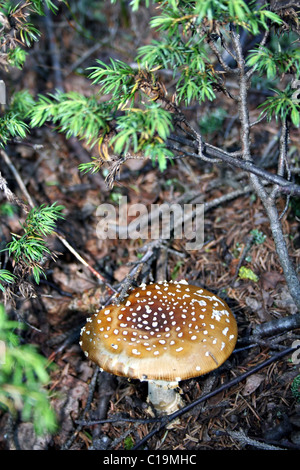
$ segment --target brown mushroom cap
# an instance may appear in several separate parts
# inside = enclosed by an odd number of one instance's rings
[[[186,281],[172,282],[164,281],[141,286],[131,291],[123,303],[116,305],[109,305],[88,319],[81,332],[80,345],[88,358],[99,365],[101,369],[116,375],[143,380],[180,381],[207,373],[219,367],[231,354],[235,346],[237,338],[237,325],[234,317],[226,303],[220,298],[206,290],[186,283]]]

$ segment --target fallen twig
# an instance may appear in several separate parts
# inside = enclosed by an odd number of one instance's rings
[[[65,238],[56,231],[55,232],[56,237],[61,241],[61,242],[76,258],[79,262],[89,269],[90,272],[98,279],[107,286],[110,292],[116,292],[116,290],[109,284],[104,276],[103,276],[90,265],[89,264],[70,244]]]
[[[252,162],[243,160],[240,158],[236,158],[236,156],[204,142],[203,147],[203,154],[213,158],[217,158],[232,166],[246,171],[279,186],[279,191],[285,194],[296,195],[300,195],[300,186],[276,174],[273,174],[257,166]],[[181,136],[171,135],[168,139],[193,148],[197,148],[197,142],[189,139],[183,138]],[[198,153],[187,151],[185,148],[181,147],[181,151],[184,155],[199,159]],[[171,144],[167,146],[174,149]]]
[[[264,450],[285,450],[277,446],[275,446],[262,442],[256,440],[248,437],[243,431],[241,428],[239,431],[227,431],[227,433],[233,440],[237,440],[242,446],[244,446],[248,445],[257,449]]]
[[[33,203],[31,198],[19,174],[6,152],[2,149],[0,153],[3,159],[15,177],[27,201],[25,202],[19,198],[10,190],[6,181],[0,174],[0,188],[3,192],[8,201],[12,203],[17,205],[23,209],[25,213],[29,213],[28,203],[30,206],[34,204]]]
[[[234,386],[248,377],[266,367],[272,363],[281,359],[287,355],[292,354],[298,347],[289,347],[284,350],[277,353],[273,356],[242,374],[238,376],[209,393],[201,397],[188,405],[173,413],[167,416],[162,417],[161,421],[158,426],[149,433],[134,446],[132,450],[138,449],[144,445],[148,440],[165,427],[172,421],[186,413],[194,407],[206,400],[229,388]]]
[[[299,328],[300,326],[300,313],[290,315],[286,317],[274,319],[256,326],[253,332],[253,337],[255,338],[265,336],[269,336],[274,335],[285,332],[289,330]]]

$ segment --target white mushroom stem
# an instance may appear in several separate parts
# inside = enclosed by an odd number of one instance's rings
[[[176,389],[178,386],[178,382],[171,382],[156,380],[148,381],[148,399],[152,404],[159,414],[170,414],[178,410],[183,406],[183,401]]]

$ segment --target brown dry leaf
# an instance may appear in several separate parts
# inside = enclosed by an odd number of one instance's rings
[[[70,263],[65,271],[62,271],[60,268],[56,267],[53,270],[53,278],[55,282],[61,286],[63,290],[74,293],[80,293],[87,289],[91,288],[95,286],[95,282],[91,274],[87,268],[79,264],[74,263]]]
[[[260,385],[264,380],[266,378],[262,375],[258,374],[253,374],[247,378],[245,386],[242,392],[242,395],[247,396],[253,393]]]
[[[154,203],[157,199],[160,193],[160,184],[158,180],[155,172],[151,172],[145,175],[141,175],[136,181],[135,186],[135,191],[131,191],[130,196],[130,203],[133,204],[141,203],[141,199],[142,197],[142,202],[146,205]]]
[[[268,292],[264,290],[262,292],[262,297],[264,305],[267,308],[272,306],[274,301],[273,296]]]
[[[274,271],[265,271],[260,277],[260,281],[263,289],[266,290],[271,289],[275,289],[278,283],[284,281],[284,276],[278,272]]]
[[[102,285],[95,288],[88,289],[72,299],[68,306],[69,310],[78,310],[84,313],[88,313],[90,314],[95,312],[102,308],[102,303],[103,305],[107,296],[107,291],[106,286]]]
[[[69,297],[62,297],[61,295],[53,293],[50,296],[46,295],[43,296],[43,303],[48,314],[47,318],[50,325],[54,326],[56,325],[60,325],[64,318],[69,307],[70,299]]]
[[[276,295],[276,297],[275,302],[277,306],[286,310],[291,314],[296,314],[298,310],[296,305],[293,300],[287,288],[288,287],[284,287],[277,297]]]
[[[249,297],[245,297],[245,302],[248,307],[254,312],[261,321],[267,321],[270,319],[270,315],[266,312],[265,307],[262,301],[257,299],[258,298],[251,297],[247,296]]]
[[[245,297],[245,302],[248,307],[253,311],[257,311],[263,308],[263,303],[255,298],[251,297]]]

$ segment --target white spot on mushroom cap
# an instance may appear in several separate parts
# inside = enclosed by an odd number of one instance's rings
[[[133,349],[131,352],[136,355],[140,355],[142,353],[136,349]]]

